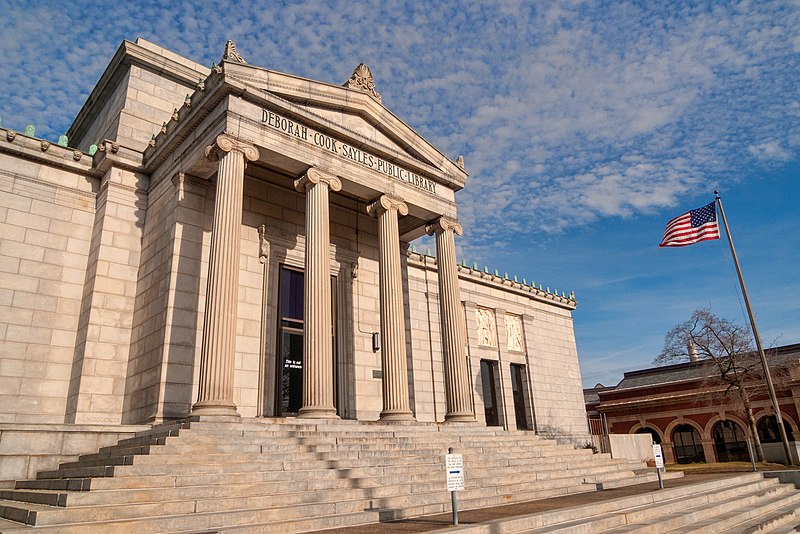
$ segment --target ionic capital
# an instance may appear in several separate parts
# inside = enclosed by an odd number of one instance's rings
[[[459,235],[463,235],[463,229],[459,221],[448,217],[443,216],[426,225],[426,231],[428,235],[433,235],[451,230]]]
[[[254,161],[258,160],[260,155],[258,150],[254,145],[236,139],[226,134],[221,134],[216,139],[214,143],[205,149],[205,154],[208,159],[212,161],[218,161],[222,158],[222,153],[228,153],[232,151],[236,151],[241,152],[244,156],[246,161]]]
[[[340,191],[342,187],[341,181],[334,175],[312,167],[307,170],[305,175],[295,181],[294,184],[297,191],[304,192],[315,185],[322,183],[326,184],[332,191]]]
[[[404,216],[408,214],[408,207],[404,201],[399,197],[388,195],[383,195],[367,206],[366,210],[369,215],[373,217],[378,217],[383,213],[392,209],[396,210],[400,215]]]

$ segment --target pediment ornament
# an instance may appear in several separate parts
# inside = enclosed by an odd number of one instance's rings
[[[360,63],[356,68],[350,78],[346,83],[345,86],[352,89],[357,89],[367,93],[374,97],[380,102],[381,100],[381,95],[376,92],[374,80],[373,76],[369,68],[364,63]]]
[[[235,43],[231,39],[226,42],[224,53],[223,56],[223,60],[226,60],[243,64],[248,64],[238,52],[237,52]]]

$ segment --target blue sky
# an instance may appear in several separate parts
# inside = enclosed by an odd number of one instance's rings
[[[371,68],[385,105],[453,159],[463,153],[471,181],[458,197],[465,234],[458,242],[460,257],[564,291],[574,290],[580,303],[574,317],[584,385],[616,384],[624,371],[648,367],[662,348],[665,332],[702,306],[740,324],[746,321],[725,240],[676,249],[657,249],[667,220],[712,201],[715,187],[721,192],[760,329],[766,345],[800,343],[800,212],[797,208],[800,134],[800,2],[759,2],[420,2],[239,2],[60,2],[0,0],[0,45],[5,52],[0,77],[0,123],[18,131],[33,123],[40,137],[56,140],[67,128],[122,40],[143,37],[200,63],[218,62],[227,38],[251,64],[340,84],[362,60]]]

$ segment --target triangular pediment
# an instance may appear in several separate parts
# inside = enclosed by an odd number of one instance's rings
[[[467,173],[391,112],[374,96],[367,91],[307,79],[241,63],[223,62],[226,83],[243,86],[248,97],[263,97],[262,105],[279,113],[284,111],[300,122],[305,122],[317,129],[328,132],[383,157],[412,161],[432,170],[451,181],[457,190],[466,183]]]

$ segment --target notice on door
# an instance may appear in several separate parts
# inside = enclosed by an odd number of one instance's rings
[[[448,491],[460,491],[465,489],[464,466],[463,455],[459,454],[447,454],[445,461],[446,472]]]

